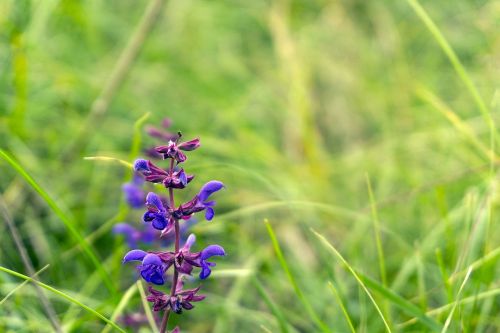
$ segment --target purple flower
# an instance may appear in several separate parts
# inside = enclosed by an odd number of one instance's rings
[[[144,222],[140,224],[139,228],[136,227],[127,223],[119,223],[114,226],[112,230],[113,234],[118,235],[123,235],[127,244],[130,249],[133,249],[137,247],[139,243],[148,244],[152,244],[155,238],[161,234],[158,230],[153,227],[151,223]],[[173,228],[168,229],[164,229],[166,236],[160,238],[160,242],[163,247],[168,247],[175,241],[175,235],[171,232]],[[180,227],[181,240],[185,240],[187,237],[188,228],[198,222],[195,218],[191,218],[183,223]]]
[[[199,275],[200,279],[204,279],[208,278],[211,273],[211,271],[210,267],[213,267],[217,264],[210,262],[206,260],[213,256],[225,256],[225,252],[223,248],[221,246],[217,245],[210,245],[201,251],[200,260],[201,267],[202,269]]]
[[[186,187],[186,185],[195,177],[192,175],[187,175],[184,171],[183,169],[177,169],[172,172],[172,173],[167,175],[162,181],[165,187],[170,188],[174,188],[181,189]]]
[[[182,313],[182,309],[190,310],[195,307],[190,302],[197,302],[202,300],[206,297],[203,295],[196,295],[200,288],[200,287],[192,289],[183,290],[177,287],[175,294],[172,296],[163,293],[163,292],[156,290],[150,286],[148,289],[150,293],[147,297],[147,301],[152,302],[154,311],[160,311],[164,309],[169,308],[174,312],[179,314]]]
[[[130,207],[135,208],[139,208],[143,207],[145,194],[142,188],[144,181],[142,177],[139,174],[135,173],[132,181],[123,185],[122,189],[124,193],[126,202],[128,203]]]
[[[167,210],[164,206],[160,197],[153,192],[149,192],[146,198],[146,204],[148,211],[147,210],[143,217],[144,222],[152,222],[152,224],[155,229],[162,230],[168,227],[170,222],[170,215]]]
[[[203,186],[200,190],[198,194],[190,201],[180,206],[180,215],[186,217],[191,216],[191,214],[199,212],[205,210],[205,217],[208,221],[212,220],[214,216],[214,212],[213,208],[215,205],[215,201],[207,201],[211,194],[220,190],[224,188],[224,184],[219,181],[210,181]]]
[[[197,138],[192,140],[178,144],[174,141],[169,141],[167,145],[159,146],[155,148],[156,152],[162,154],[164,159],[171,158],[175,159],[179,163],[184,162],[187,158],[185,154],[181,151],[191,151],[197,149],[200,145],[200,140]]]
[[[138,270],[145,281],[158,285],[164,285],[164,274],[166,269],[162,261],[159,256],[153,253],[148,253],[144,251],[140,250],[132,250],[127,253],[123,259],[123,263],[131,261],[142,261],[142,265],[137,266]]]
[[[151,172],[150,167],[149,169],[148,161],[143,159],[137,159],[134,163],[134,165],[133,166],[135,171],[144,173],[148,172],[147,173]]]
[[[191,253],[190,249],[196,239],[193,233],[187,239],[184,245],[177,253],[173,252],[162,252],[157,254],[165,264],[167,270],[170,266],[174,265],[176,270],[183,274],[190,275],[193,269],[193,266],[200,267],[202,266],[199,262],[200,253]]]
[[[195,238],[194,234],[191,234],[182,248],[177,253],[173,252],[163,252],[157,253],[165,265],[166,269],[173,265],[178,272],[188,275],[190,275],[194,267],[201,267],[200,279],[206,279],[211,273],[210,267],[214,267],[215,263],[206,261],[213,256],[225,256],[225,251],[220,245],[210,245],[200,252],[190,252],[190,248],[194,243],[196,238]]]
[[[124,235],[126,241],[129,248],[133,248],[137,247],[137,243],[140,241],[148,244],[152,243],[157,233],[153,227],[149,224],[144,223],[144,227],[143,230],[139,230],[132,226],[126,223],[117,223],[113,228],[112,232],[115,234],[120,234]]]
[[[170,188],[174,188],[181,189],[185,187],[194,177],[193,175],[189,175],[185,173],[183,169],[175,168],[171,171],[167,171],[160,168],[155,165],[150,161],[140,159],[135,161],[134,167],[137,172],[141,172],[145,177],[145,180],[154,183],[163,183],[165,187]]]

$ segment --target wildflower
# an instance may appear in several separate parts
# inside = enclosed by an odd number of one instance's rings
[[[144,196],[145,198],[144,192],[142,188],[144,181],[142,177],[139,174],[135,173],[131,182],[125,183],[122,187],[125,197],[126,202],[128,203],[130,207],[135,208],[141,208],[144,204]]]
[[[132,250],[127,253],[123,259],[123,263],[131,261],[142,261],[142,265],[137,266],[137,270],[138,269],[143,279],[148,282],[158,285],[164,285],[164,274],[166,270],[162,261],[158,255],[140,250]]]
[[[152,244],[155,238],[156,237],[161,234],[158,230],[153,227],[151,223],[142,222],[139,228],[137,228],[127,223],[119,223],[114,226],[112,232],[117,235],[123,235],[125,239],[127,246],[131,249],[137,248],[139,243],[148,244]],[[168,229],[164,229],[162,236],[166,236],[160,238],[162,247],[166,247],[172,244],[175,239],[175,235],[171,233],[172,228]],[[185,240],[190,227],[197,222],[195,218],[191,218],[180,226],[180,239]]]
[[[175,159],[179,163],[184,162],[187,158],[185,154],[181,151],[191,151],[196,149],[200,146],[200,142],[198,138],[192,140],[178,144],[174,141],[169,141],[167,145],[155,147],[156,152],[162,154],[164,159],[171,158]]]
[[[190,248],[194,244],[195,240],[194,234],[191,234],[188,238],[184,246],[177,252],[161,252],[156,254],[161,258],[167,270],[170,266],[174,265],[176,270],[181,273],[188,275],[190,275],[194,267],[199,267],[202,269],[199,275],[200,279],[206,279],[211,273],[210,267],[215,266],[215,263],[206,261],[213,256],[225,256],[225,251],[220,245],[210,245],[200,252],[190,252]]]
[[[167,270],[173,269],[171,289],[169,294],[153,289],[150,285],[147,300],[153,303],[153,310],[158,311],[165,310],[159,333],[165,333],[168,325],[169,311],[180,313],[184,310],[189,310],[194,307],[192,303],[203,300],[206,296],[196,295],[200,288],[183,290],[182,276],[192,275],[193,268],[200,268],[199,279],[208,279],[215,264],[208,260],[213,257],[226,255],[224,249],[218,245],[210,245],[199,252],[190,252],[195,240],[195,236],[191,234],[182,247],[180,240],[194,213],[205,211],[205,218],[210,221],[214,216],[215,201],[208,200],[212,194],[224,188],[224,184],[219,181],[210,181],[203,186],[193,199],[176,207],[173,189],[184,189],[195,176],[186,173],[178,164],[184,162],[187,158],[184,152],[196,150],[200,145],[199,138],[179,143],[181,136],[180,131],[176,137],[169,137],[168,144],[154,148],[154,153],[166,159],[171,159],[169,169],[164,169],[157,166],[149,160],[139,159],[134,162],[134,171],[143,176],[145,181],[162,184],[168,190],[168,199],[151,192],[146,195],[146,204],[147,210],[143,216],[144,222],[155,229],[161,230],[161,236],[167,235],[174,230],[175,243],[173,251],[164,251],[146,252],[142,250],[132,250],[126,254],[123,262],[134,261],[141,261],[137,268],[144,280],[153,284],[159,285],[164,284]],[[116,227],[118,233],[125,234],[130,245],[140,239],[140,235],[135,228],[123,224]],[[149,132],[151,136],[163,139],[167,138],[166,133],[153,127]],[[136,195],[135,188],[128,188],[126,193],[135,199],[140,196]],[[177,326],[171,333],[181,332]],[[189,221],[180,225],[180,219]],[[168,127],[169,123],[163,126]]]
[[[135,171],[147,174],[151,172],[148,161],[143,159],[137,159],[134,163],[134,165],[133,166]]]
[[[183,274],[190,275],[194,267],[192,266],[201,267],[198,260],[200,256],[200,253],[191,253],[190,250],[191,247],[195,241],[195,237],[192,233],[187,239],[183,247],[177,252],[164,252],[158,253],[159,256],[164,263],[168,270],[170,266],[174,265],[176,270]]]
[[[207,247],[202,251],[201,250],[200,261],[201,267],[202,269],[200,273],[200,279],[206,279],[211,274],[211,270],[210,267],[213,267],[217,264],[210,262],[206,261],[213,256],[225,256],[225,252],[223,248],[221,246],[217,245],[211,245]]]
[[[160,197],[153,192],[149,192],[146,198],[146,202],[147,210],[142,219],[146,222],[152,222],[152,224],[155,229],[162,230],[166,228],[169,224],[170,220],[170,216],[169,212],[165,208]]]
[[[173,296],[168,295],[160,291],[156,290],[150,286],[148,289],[150,293],[147,297],[147,301],[153,303],[153,311],[160,311],[164,309],[169,308],[173,311],[178,314],[182,313],[182,309],[190,310],[195,307],[190,302],[197,302],[202,300],[206,297],[203,295],[196,295],[200,288],[199,287],[192,289],[185,290],[177,289]]]
[[[220,190],[224,188],[224,184],[219,181],[210,181],[203,186],[198,193],[193,199],[186,203],[180,206],[180,216],[188,217],[195,213],[205,210],[205,217],[208,221],[212,220],[215,214],[213,208],[215,205],[215,201],[207,201],[207,200],[211,194]]]
[[[141,172],[145,176],[145,180],[149,182],[156,183],[163,183],[166,188],[174,188],[181,189],[185,187],[194,177],[193,175],[189,175],[185,173],[183,169],[175,168],[171,171],[167,171],[160,168],[155,165],[150,161],[139,159],[134,162],[134,168],[137,172]]]
[[[131,225],[126,223],[119,223],[114,226],[112,230],[114,234],[121,234],[125,237],[125,241],[126,241],[129,248],[133,248],[137,247],[138,242],[141,242],[149,244],[152,243],[157,233],[153,227],[152,229],[151,224],[143,223],[143,230],[137,229]]]

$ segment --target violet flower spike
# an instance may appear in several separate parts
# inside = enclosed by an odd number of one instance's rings
[[[145,281],[158,285],[164,285],[164,278],[165,268],[162,261],[158,255],[140,250],[132,250],[127,253],[123,259],[123,263],[131,261],[142,261],[142,265],[137,266],[138,270]]]
[[[163,251],[147,252],[140,250],[129,251],[122,262],[137,261],[142,262],[137,268],[143,279],[150,283],[160,285],[165,283],[167,269],[173,271],[170,282],[170,292],[166,293],[149,287],[148,301],[153,303],[153,311],[164,311],[159,331],[163,333],[167,331],[169,316],[171,312],[180,313],[184,310],[190,310],[195,306],[191,303],[203,300],[205,296],[196,294],[201,287],[183,290],[183,276],[192,274],[194,268],[200,268],[199,279],[207,279],[211,274],[211,270],[216,264],[208,260],[215,256],[226,256],[225,250],[220,245],[210,245],[199,252],[190,252],[195,240],[195,236],[191,234],[181,247],[181,233],[185,232],[188,223],[180,224],[181,220],[189,220],[194,213],[205,211],[205,218],[209,221],[213,219],[215,214],[214,209],[216,202],[210,199],[212,194],[224,188],[224,184],[219,181],[211,181],[203,185],[193,199],[181,205],[175,204],[174,190],[184,188],[193,180],[194,176],[187,174],[178,164],[186,161],[187,157],[184,152],[195,150],[201,146],[198,138],[180,143],[181,135],[179,131],[176,136],[156,128],[149,128],[148,131],[151,136],[161,139],[169,139],[166,145],[155,147],[152,156],[170,160],[168,168],[162,168],[145,159],[139,159],[134,162],[134,170],[148,182],[161,184],[168,189],[168,197],[162,197],[152,192],[148,193],[145,199],[147,210],[143,216],[144,222],[151,228],[160,230],[162,236],[173,232],[174,242],[173,251]],[[116,232],[124,234],[130,245],[135,245],[141,236],[140,231],[129,225],[123,224],[116,226]],[[132,187],[123,188],[129,202],[134,206],[139,206],[140,198],[139,191]],[[180,328],[176,327],[171,333],[180,333]]]

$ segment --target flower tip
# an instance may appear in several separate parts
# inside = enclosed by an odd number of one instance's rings
[[[191,151],[196,149],[200,147],[200,140],[199,138],[195,138],[195,139],[188,141],[182,143],[178,145],[178,148],[185,151]]]
[[[196,236],[194,234],[190,234],[187,239],[185,245],[185,247],[189,248],[194,244],[196,240]]]
[[[202,260],[205,260],[213,256],[224,256],[226,255],[225,251],[221,246],[217,245],[208,245],[203,251],[202,249],[201,256]]]
[[[150,170],[148,165],[148,161],[144,159],[137,159],[134,163],[134,170],[140,172],[145,172],[143,171],[149,172]]]
[[[201,201],[203,201],[207,200],[210,195],[220,190],[226,186],[222,183],[222,182],[214,180],[207,182],[200,190],[198,194],[199,197]]]
[[[128,252],[125,256],[122,261],[122,263],[125,263],[131,261],[142,261],[148,254],[144,251],[136,249],[137,250],[132,250]]]

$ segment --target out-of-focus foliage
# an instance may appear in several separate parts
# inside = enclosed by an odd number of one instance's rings
[[[150,112],[146,124],[157,125],[165,116],[173,120],[172,130],[181,130],[186,138],[201,137],[202,148],[191,157],[188,172],[199,173],[185,199],[189,199],[206,180],[219,179],[228,187],[219,197],[215,221],[198,223],[194,229],[202,247],[207,241],[223,244],[228,254],[202,289],[211,296],[192,311],[172,319],[182,323],[183,332],[317,332],[323,322],[333,332],[345,332],[350,329],[328,281],[332,281],[357,332],[384,332],[383,322],[359,282],[311,231],[310,227],[325,237],[360,275],[371,279],[368,287],[394,333],[432,330],[421,321],[402,324],[416,316],[408,311],[410,303],[442,327],[456,303],[448,331],[493,332],[500,330],[498,293],[499,289],[498,175],[497,168],[500,141],[483,116],[462,77],[408,1],[247,0],[167,0],[155,26],[146,35],[137,58],[126,69],[104,113],[89,118],[90,109],[104,89],[150,1],[54,0],[8,0],[0,2],[0,148],[12,154],[72,220],[73,227],[88,239],[117,290],[111,292],[57,214],[3,159],[0,163],[0,191],[36,270],[50,264],[38,279],[70,295],[109,318],[136,277],[120,265],[127,246],[109,232],[114,222],[140,223],[141,212],[124,210],[121,186],[131,171],[119,163],[82,159],[86,156],[107,156],[133,162],[131,153],[136,120]],[[495,122],[499,119],[500,4],[495,1],[424,1],[420,3],[458,57]],[[28,283],[0,305],[0,332],[43,332],[52,330],[34,287]],[[105,327],[102,321],[51,293],[46,293],[66,331],[95,332]],[[28,275],[5,222],[0,225],[0,265]],[[262,220],[269,219],[295,283],[290,282],[276,253]],[[0,276],[0,298],[23,281],[2,272]],[[138,293],[132,294],[120,315],[144,311]],[[143,149],[156,142],[141,132]],[[459,294],[467,270],[472,263],[474,268]],[[370,204],[367,178],[373,189],[373,211]],[[294,292],[294,283],[302,291],[303,299]]]

